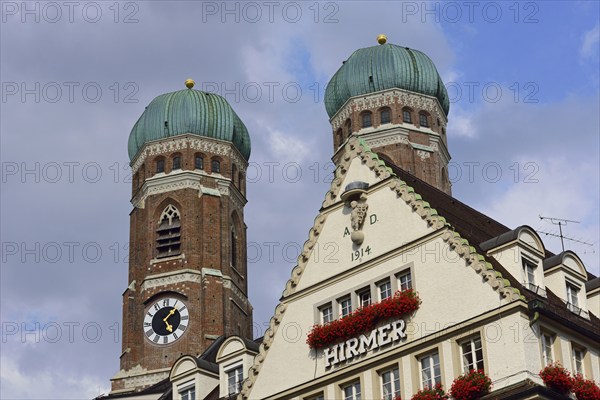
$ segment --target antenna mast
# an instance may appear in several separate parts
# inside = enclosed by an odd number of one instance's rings
[[[554,225],[559,225],[559,235],[554,234],[549,232],[539,231],[541,233],[555,237],[559,237],[561,241],[562,251],[564,252],[565,249],[564,244],[564,239],[583,244],[590,246],[594,244],[563,236],[562,227],[570,223],[581,223],[578,221],[570,220],[558,218],[550,217],[546,217],[539,215],[540,220],[547,220]]]

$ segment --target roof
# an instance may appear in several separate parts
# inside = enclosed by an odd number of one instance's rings
[[[330,80],[325,91],[324,103],[330,118],[352,97],[376,92],[388,89],[397,88],[432,96],[437,98],[445,114],[448,115],[449,109],[449,100],[447,91],[437,70],[431,59],[421,51],[386,43],[381,45],[359,49],[354,52],[343,64]]]
[[[197,90],[191,88],[160,95],[150,102],[134,126],[129,136],[128,149],[130,160],[134,159],[143,146],[148,142],[182,135],[191,134],[231,142],[239,151],[245,159],[249,159],[251,147],[249,134],[244,124],[226,100],[218,95]]]
[[[487,261],[509,281],[511,286],[518,289],[528,301],[535,301],[543,307],[538,310],[551,317],[569,322],[572,327],[585,330],[585,333],[594,335],[600,339],[600,318],[590,313],[590,320],[581,317],[568,310],[566,304],[555,294],[546,287],[548,297],[544,298],[527,289],[494,258],[486,255],[486,251],[481,245],[501,236],[505,239],[512,236],[516,230],[512,230],[488,216],[470,207],[442,191],[411,174],[396,165],[383,154],[378,154],[379,158],[385,162],[399,178],[406,182],[410,186],[442,216],[446,219],[453,229],[469,242]],[[551,253],[546,251],[547,257],[556,257]]]

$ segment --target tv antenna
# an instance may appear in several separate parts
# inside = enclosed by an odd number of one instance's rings
[[[564,239],[574,242],[582,244],[589,246],[593,246],[593,244],[573,238],[563,236],[562,227],[567,225],[569,223],[580,223],[580,221],[569,220],[565,219],[550,217],[546,217],[539,215],[540,220],[546,220],[554,225],[558,225],[559,229],[559,233],[558,235],[554,233],[538,230],[538,232],[551,236],[558,237],[561,239],[562,252],[563,250],[563,253],[565,249],[564,244]]]

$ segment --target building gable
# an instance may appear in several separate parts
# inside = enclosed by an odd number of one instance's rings
[[[414,327],[423,326],[424,330],[407,332],[406,343],[419,339],[426,332],[433,332],[523,297],[473,247],[447,224],[412,188],[395,176],[389,168],[360,140],[352,137],[346,145],[342,159],[336,170],[335,177],[295,268],[272,318],[259,352],[241,393],[241,398],[265,398],[281,391],[352,367],[350,362],[339,368],[328,368],[322,351],[311,350],[305,342],[309,328],[319,320],[319,305],[324,301],[336,306],[339,296],[354,296],[361,287],[367,286],[375,289],[372,295],[376,295],[378,279],[394,279],[406,270],[411,272],[423,304],[410,320]],[[344,236],[351,217],[348,207],[340,200],[346,185],[357,180],[370,183],[366,201],[369,206],[363,227],[364,241],[360,247]],[[327,244],[338,246],[339,258],[326,261],[322,251]],[[383,348],[360,356],[364,358],[373,357],[387,348]],[[479,301],[464,308],[466,301],[475,297]],[[373,255],[364,253],[371,244]],[[280,365],[288,365],[283,372]],[[357,260],[352,259],[357,250]],[[428,283],[419,286],[419,281]],[[320,250],[322,255],[314,257]],[[488,284],[498,292],[489,289]]]

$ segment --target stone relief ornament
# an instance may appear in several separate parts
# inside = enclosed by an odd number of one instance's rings
[[[351,226],[353,230],[351,234],[351,240],[357,245],[363,244],[364,238],[364,234],[362,230],[363,225],[366,218],[368,208],[368,204],[366,204],[366,197],[363,193],[358,201],[355,200],[350,203],[352,209],[351,214]]]

